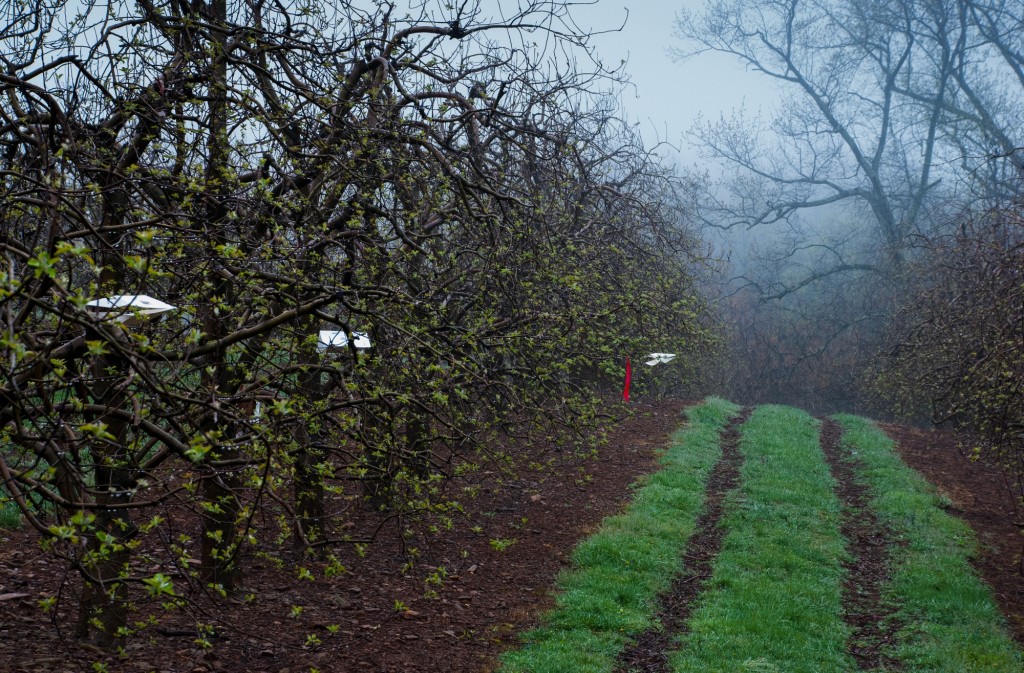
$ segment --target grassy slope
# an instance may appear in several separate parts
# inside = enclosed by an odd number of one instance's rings
[[[899,615],[902,624],[906,625],[894,655],[905,664],[905,671],[915,673],[1020,673],[1024,668],[1020,655],[1004,629],[1004,622],[986,587],[975,575],[968,561],[977,544],[967,524],[941,511],[933,488],[917,473],[905,466],[894,452],[892,441],[868,420],[844,415],[836,417],[845,430],[843,441],[864,465],[863,476],[874,493],[873,507],[878,515],[906,545],[894,548],[893,578],[886,597],[901,607]]]
[[[709,589],[690,622],[691,631],[672,658],[675,672],[745,671],[811,673],[849,669],[852,665],[844,651],[848,631],[840,617],[843,547],[840,531],[840,504],[832,491],[833,482],[819,449],[818,423],[804,412],[785,407],[767,406],[758,408],[744,428],[740,446],[745,458],[740,496],[731,504],[722,523],[727,532]]]
[[[689,426],[676,435],[675,441],[661,461],[663,467],[636,494],[626,513],[605,520],[600,531],[581,544],[574,553],[574,568],[559,578],[556,608],[544,619],[544,626],[526,635],[527,646],[504,656],[502,670],[511,673],[606,673],[612,670],[616,657],[629,638],[650,627],[658,593],[666,588],[678,570],[681,551],[694,529],[703,499],[707,477],[720,456],[719,431],[739,408],[722,400],[713,399],[688,411]]]

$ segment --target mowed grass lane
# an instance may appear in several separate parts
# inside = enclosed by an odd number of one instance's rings
[[[904,464],[895,453],[892,440],[869,420],[847,415],[836,416],[844,431],[842,442],[858,466],[873,495],[871,506],[880,520],[903,542],[894,549],[890,581],[884,589],[883,599],[899,607],[895,617],[903,627],[896,646],[889,654],[901,662],[906,673],[1022,673],[1024,663],[1005,627],[1005,621],[985,584],[978,578],[970,564],[970,558],[976,551],[977,541],[967,524],[943,511],[934,489],[924,478]]]
[[[740,408],[717,398],[687,410],[688,425],[675,435],[673,443],[661,460],[662,468],[639,489],[624,514],[605,519],[599,532],[580,544],[573,554],[573,568],[558,579],[556,607],[547,615],[544,626],[525,635],[526,646],[503,656],[504,673],[611,673],[618,655],[629,639],[652,627],[658,594],[666,589],[679,569],[682,552],[701,510],[708,476],[722,455],[718,437],[730,418],[736,415]]]
[[[742,429],[740,448],[745,457],[739,492],[723,520],[726,536],[709,586],[692,618],[689,632],[670,659],[676,672],[783,671],[787,673],[817,673],[850,670],[852,663],[845,650],[848,630],[841,617],[841,587],[843,576],[844,541],[840,531],[841,505],[833,491],[833,481],[819,446],[819,423],[805,412],[783,406],[760,406]]]
[[[744,455],[740,486],[728,503],[721,524],[726,535],[705,592],[699,596],[685,634],[677,640],[668,658],[674,672],[852,673],[859,668],[846,649],[850,630],[843,620],[842,589],[847,542],[841,534],[842,507],[819,443],[819,423],[804,412],[785,407],[766,406],[758,408],[743,427],[740,449]],[[677,472],[667,480],[656,474],[625,515],[609,519],[599,533],[582,544],[575,554],[576,568],[562,578],[557,606],[541,628],[527,635],[527,647],[504,656],[504,673],[609,672],[624,644],[653,624],[658,592],[665,590],[681,565],[679,557],[702,502],[707,474],[720,456],[715,444],[726,419],[738,410],[717,399],[690,411],[690,425],[665,459]],[[895,617],[902,628],[889,655],[905,673],[1023,673],[1021,658],[985,585],[974,574],[968,561],[977,544],[966,525],[942,512],[930,486],[900,461],[887,437],[867,420],[840,415],[845,449],[872,493],[871,506],[896,537],[890,576],[883,584],[883,599],[899,607]],[[684,539],[671,542],[676,530]]]

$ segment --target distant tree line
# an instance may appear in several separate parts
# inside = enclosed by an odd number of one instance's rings
[[[701,11],[680,15],[678,56],[684,60],[707,51],[728,55],[778,85],[779,101],[765,117],[736,114],[702,122],[693,131],[694,142],[708,157],[726,166],[725,179],[708,182],[701,215],[708,226],[751,230],[761,241],[753,256],[733,262],[723,310],[726,322],[736,325],[728,377],[733,395],[746,401],[790,401],[824,412],[853,408],[885,414],[894,408],[875,407],[879,383],[898,398],[898,409],[981,432],[983,439],[1024,456],[1024,437],[1020,432],[1020,305],[1013,284],[1020,274],[1021,206],[1024,182],[1024,3],[1017,0],[899,0],[885,3],[854,0],[709,0]]]

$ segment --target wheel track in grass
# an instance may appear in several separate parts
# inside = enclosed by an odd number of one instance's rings
[[[891,578],[891,555],[889,551],[895,543],[893,533],[877,518],[871,507],[870,488],[856,476],[861,464],[842,447],[842,428],[833,419],[823,419],[820,434],[821,448],[836,485],[836,493],[843,505],[841,531],[847,542],[847,549],[850,559],[843,564],[848,574],[842,588],[843,618],[852,631],[846,647],[860,670],[903,670],[900,662],[886,655],[885,650],[891,649],[901,625],[894,617],[898,607],[885,604],[882,599],[882,588]]]
[[[659,597],[656,618],[662,629],[652,628],[637,636],[634,642],[622,651],[616,660],[615,673],[671,673],[667,654],[678,636],[685,635],[688,620],[696,604],[696,600],[712,574],[714,561],[720,551],[725,532],[720,525],[727,496],[738,488],[743,458],[739,448],[740,428],[749,418],[754,409],[746,407],[723,428],[720,437],[721,456],[708,476],[703,511],[696,521],[695,529],[687,544],[683,554],[683,569],[673,581],[670,589]]]

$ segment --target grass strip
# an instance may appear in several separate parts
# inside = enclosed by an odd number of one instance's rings
[[[969,558],[976,552],[977,543],[970,528],[962,521],[942,511],[933,487],[922,477],[904,464],[894,451],[892,440],[867,419],[842,414],[835,417],[844,429],[843,443],[856,457],[863,468],[863,476],[872,491],[872,508],[904,544],[894,548],[891,584],[885,589],[886,599],[899,607],[896,617],[905,626],[892,655],[911,673],[1020,673],[1024,668],[1024,661],[1005,628],[1005,622],[987,588],[972,569]]]
[[[739,449],[740,428],[749,417],[752,410],[747,408],[733,418],[720,434],[720,445],[722,456],[708,476],[703,505],[694,530],[685,547],[683,567],[673,580],[669,590],[659,595],[655,626],[640,634],[620,652],[614,673],[641,671],[645,673],[671,673],[668,657],[673,642],[686,633],[690,615],[713,572],[714,563],[720,550],[724,534],[720,524],[729,495],[738,487],[743,457]]]
[[[850,670],[855,668],[844,647],[850,631],[841,618],[841,588],[843,580],[844,541],[840,532],[841,506],[833,490],[834,483],[819,447],[818,423],[804,412],[787,407],[761,406],[743,427],[740,448],[744,455],[741,485],[722,522],[726,535],[709,587],[691,620],[690,631],[670,658],[675,672],[709,672],[809,673]]]
[[[680,568],[681,554],[694,529],[702,505],[707,477],[720,457],[719,434],[728,421],[740,408],[721,399],[711,398],[687,411],[688,425],[676,434],[672,445],[661,459],[662,469],[650,477],[623,514],[605,519],[599,531],[580,544],[573,553],[573,568],[559,576],[556,607],[544,617],[542,626],[524,635],[525,646],[503,655],[500,670],[509,673],[610,673],[618,654],[630,638],[653,626],[658,594],[665,590]]]
[[[5,493],[0,488],[0,529],[17,529],[21,527],[22,523],[21,511],[13,501],[3,494]]]

